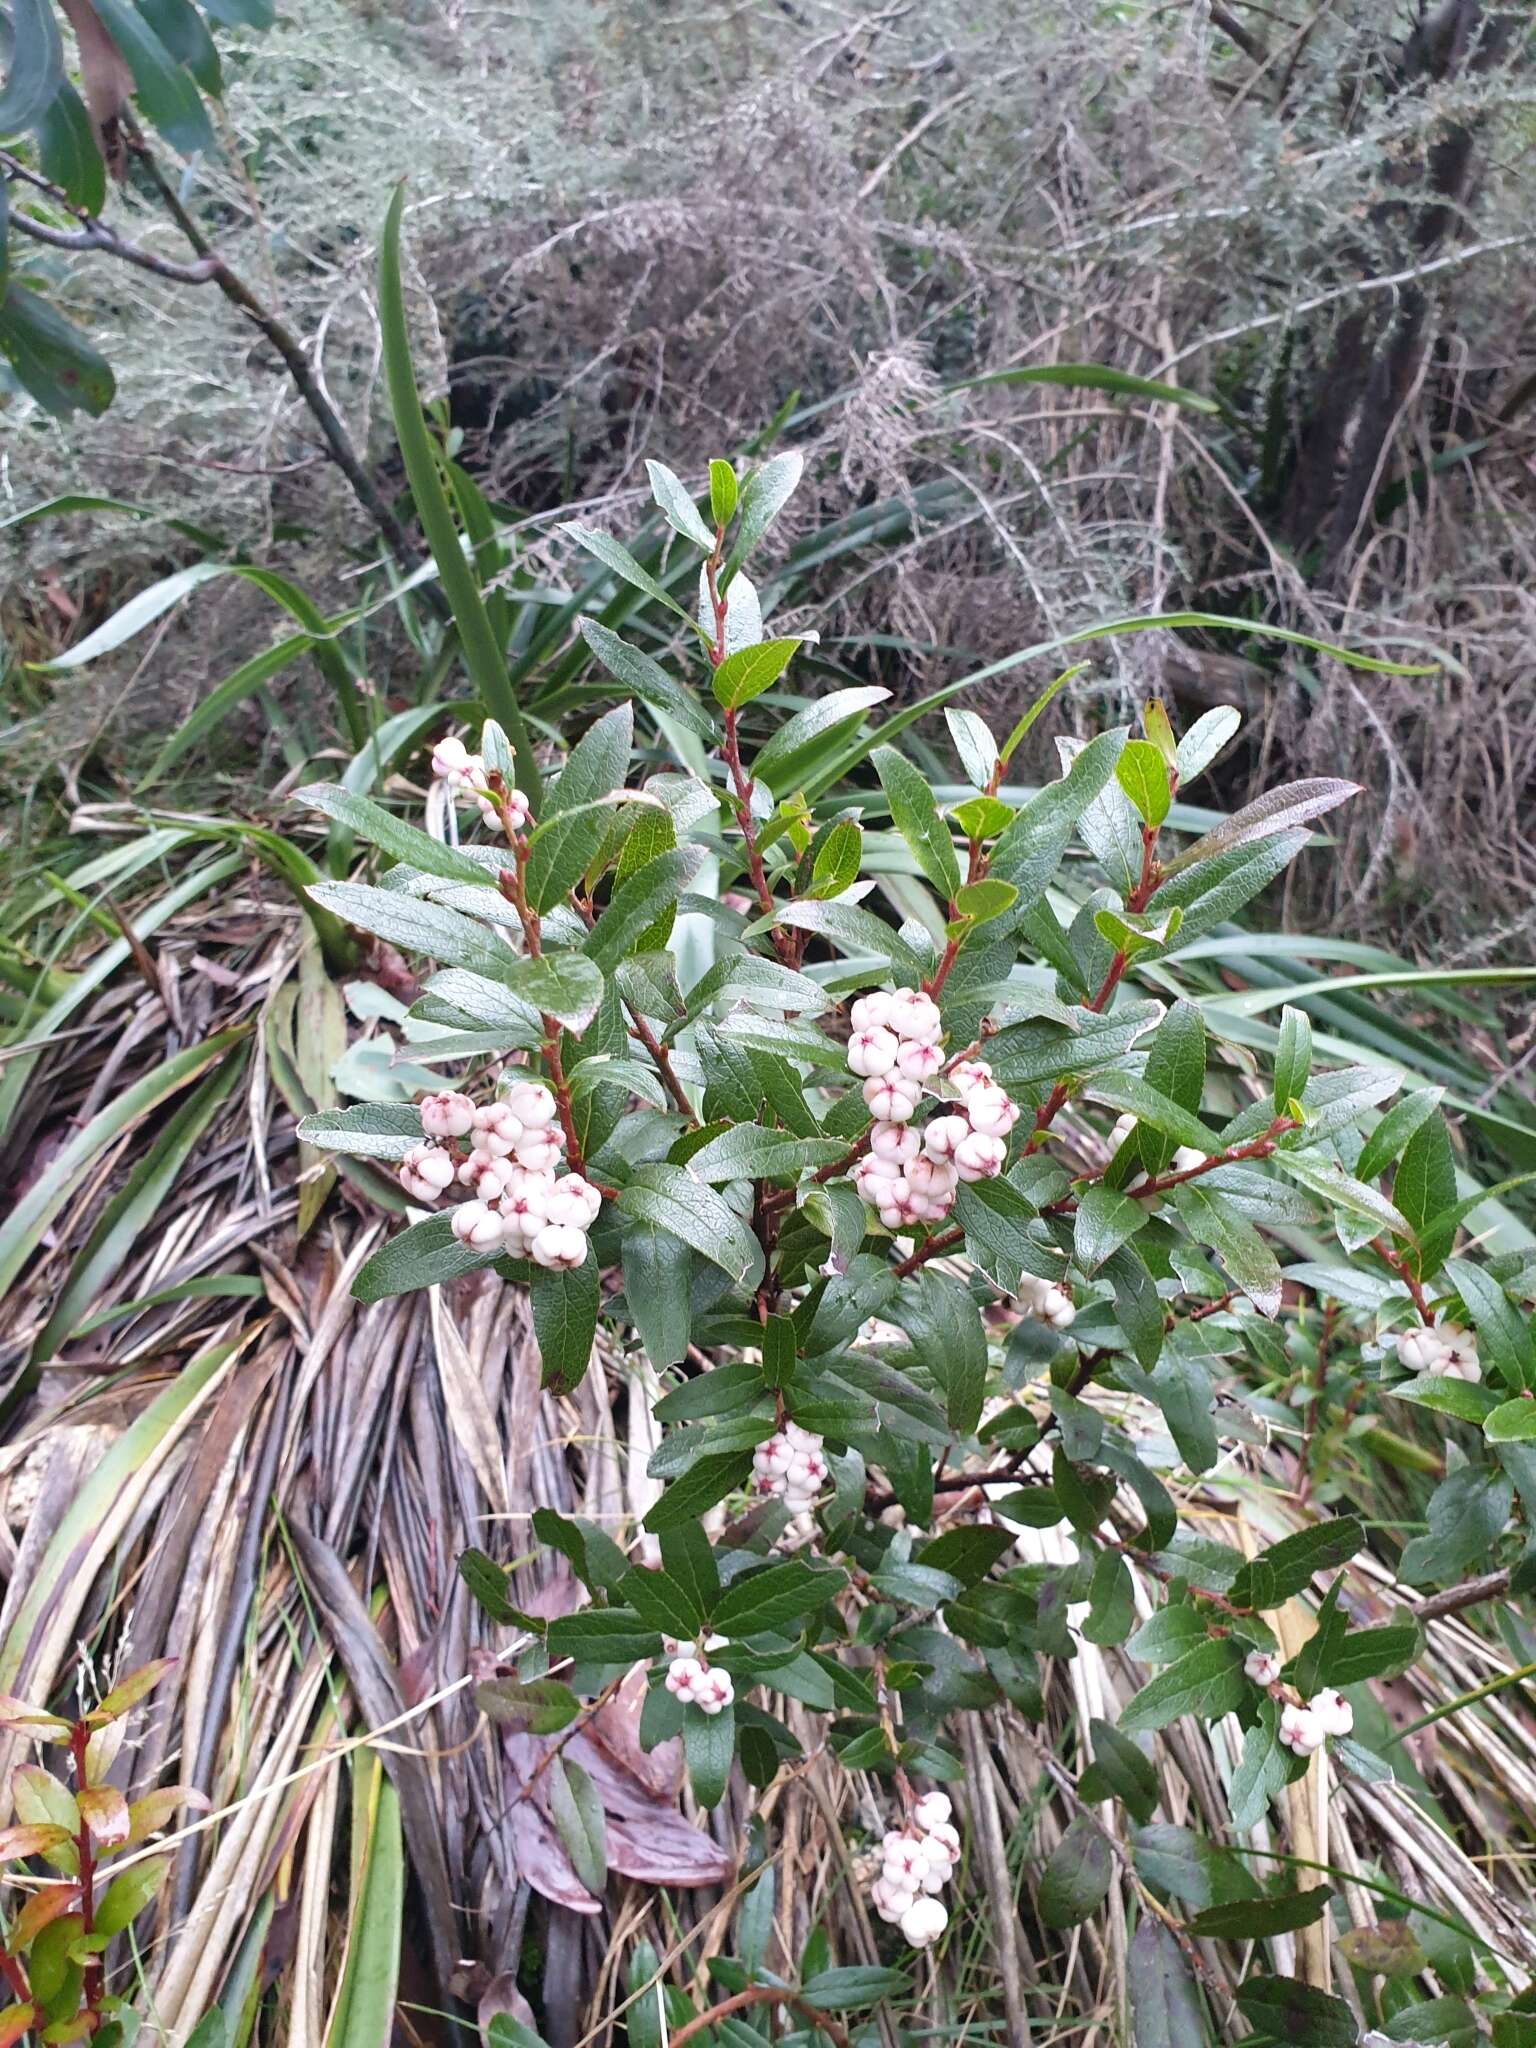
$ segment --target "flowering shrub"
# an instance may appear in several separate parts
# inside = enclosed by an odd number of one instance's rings
[[[600,620],[582,631],[627,698],[593,722],[539,787],[498,726],[436,745],[430,833],[342,787],[310,787],[300,799],[381,850],[376,882],[318,884],[315,897],[360,930],[436,963],[413,1010],[413,1054],[461,1068],[459,1083],[414,1105],[369,1104],[309,1118],[307,1143],[395,1162],[412,1219],[364,1268],[357,1290],[370,1300],[488,1268],[528,1290],[546,1385],[566,1391],[587,1372],[599,1326],[661,1375],[653,1501],[627,1550],[590,1523],[540,1511],[533,1533],[567,1557],[588,1603],[548,1622],[515,1611],[500,1567],[472,1550],[462,1568],[494,1619],[522,1632],[514,1670],[546,1733],[570,1726],[637,1662],[649,1668],[642,1741],[680,1736],[697,1803],[718,1803],[734,1769],[763,1789],[800,1753],[776,1698],[825,1714],[834,1755],[889,1782],[895,1816],[869,1815],[868,1902],[890,1929],[887,1967],[837,1970],[811,1957],[799,1986],[740,1993],[811,2012],[897,1992],[903,1954],[944,1939],[946,1881],[967,1853],[965,1795],[920,1788],[963,1780],[955,1719],[1001,1701],[1037,1717],[1049,1667],[1086,1638],[1160,1667],[1118,1719],[1086,1730],[1077,1814],[1039,1883],[1044,1925],[1085,1920],[1125,1869],[1143,1906],[1134,1960],[1199,2002],[1188,1960],[1205,1934],[1259,1939],[1300,1929],[1328,1910],[1328,1886],[1253,1882],[1198,1900],[1099,1818],[1110,1799],[1143,1831],[1155,1799],[1147,1748],[1180,1715],[1236,1716],[1244,1733],[1230,1794],[1234,1830],[1249,1830],[1305,1771],[1388,1772],[1353,1730],[1371,1681],[1405,1669],[1421,1643],[1414,1616],[1355,1626],[1338,1571],[1368,1543],[1355,1516],[1329,1511],[1246,1559],[1180,1518],[1181,1476],[1210,1472],[1232,1434],[1285,1423],[1347,1376],[1353,1396],[1421,1404],[1461,1429],[1424,1532],[1389,1559],[1407,1586],[1448,1583],[1504,1546],[1514,1497],[1536,1499],[1536,1352],[1515,1263],[1457,1252],[1465,1214],[1437,1090],[1398,1095],[1396,1070],[1316,1061],[1307,1015],[1288,1007],[1260,1047],[1211,1042],[1200,1006],[1167,994],[1171,951],[1211,933],[1283,870],[1352,785],[1323,778],[1286,787],[1179,845],[1168,813],[1238,729],[1236,713],[1213,711],[1179,737],[1156,701],[1141,726],[1061,745],[1061,776],[1020,802],[1003,780],[1030,717],[1001,743],[972,709],[947,714],[970,794],[945,813],[902,751],[857,737],[869,691],[836,690],[769,724],[748,708],[781,680],[804,641],[767,635],[744,561],[794,487],[798,464],[780,456],[744,480],[712,463],[707,517],[675,476],[652,465],[657,503],[701,561],[695,633],[712,703]],[[562,1762],[553,1813],[592,1871],[590,1786]],[[635,768],[632,700],[644,701],[694,772]],[[1280,1999],[1353,2028],[1347,2007],[1257,1969],[1253,2024]],[[1100,883],[1065,922],[1053,879],[1076,840]],[[620,582],[672,602],[611,537],[574,531]],[[906,871],[901,922],[871,907],[878,878]],[[1311,1592],[1317,1608],[1299,1646],[1281,1611]],[[1256,1413],[1216,1399],[1230,1381],[1248,1386]]]

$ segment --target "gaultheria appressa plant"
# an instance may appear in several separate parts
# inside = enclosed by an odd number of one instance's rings
[[[869,691],[831,692],[775,724],[744,712],[783,677],[802,641],[767,635],[744,562],[797,483],[799,459],[781,454],[745,478],[712,462],[706,508],[653,463],[656,502],[701,563],[695,633],[709,698],[602,623],[581,622],[591,652],[697,767],[635,775],[630,701],[593,722],[539,786],[497,725],[436,744],[429,833],[343,787],[313,786],[299,796],[384,856],[376,881],[315,886],[328,911],[435,966],[412,1013],[412,1055],[457,1068],[454,1084],[416,1104],[367,1104],[309,1118],[307,1144],[392,1161],[420,1216],[372,1257],[357,1286],[371,1300],[490,1268],[528,1291],[546,1386],[570,1390],[588,1370],[597,1333],[659,1374],[653,1503],[625,1547],[594,1524],[541,1510],[533,1535],[568,1558],[586,1604],[549,1622],[515,1610],[501,1566],[468,1549],[464,1576],[509,1638],[485,1704],[546,1737],[579,1730],[637,1664],[647,1673],[642,1743],[680,1736],[697,1803],[716,1805],[735,1769],[759,1792],[802,1757],[776,1701],[824,1714],[832,1754],[889,1786],[860,1867],[884,1942],[880,1964],[836,1964],[818,1936],[791,1982],[768,1975],[755,1937],[717,1967],[720,2015],[774,2006],[843,2040],[825,2011],[907,1995],[911,1951],[946,1941],[946,1885],[968,1850],[960,1717],[1006,1702],[1029,1720],[1078,1635],[1160,1668],[1112,1726],[1094,1721],[1070,1795],[1076,1815],[1038,1882],[1041,1924],[1075,1926],[1121,1881],[1137,1920],[1132,1972],[1200,2024],[1199,1940],[1293,1934],[1329,1911],[1330,1888],[1305,1869],[1257,1882],[1231,1851],[1201,1898],[1139,1841],[1158,1797],[1148,1746],[1178,1716],[1237,1717],[1244,1734],[1229,1801],[1240,1830],[1307,1772],[1388,1772],[1352,1729],[1370,1686],[1416,1658],[1419,1621],[1353,1624],[1338,1570],[1370,1543],[1416,1588],[1502,1562],[1523,1578],[1521,1517],[1536,1493],[1536,1351],[1517,1267],[1457,1246],[1466,1213],[1436,1089],[1400,1095],[1397,1070],[1316,1061],[1307,1016],[1287,1007],[1267,1059],[1210,1038],[1198,1003],[1157,998],[1160,960],[1226,921],[1282,871],[1354,785],[1324,778],[1282,787],[1174,851],[1167,813],[1236,733],[1237,713],[1213,710],[1180,736],[1154,700],[1140,727],[1060,744],[1061,776],[1021,803],[999,794],[1029,717],[1001,744],[974,710],[946,714],[970,793],[945,813],[901,750],[858,738]],[[1427,1524],[1397,1555],[1349,1512],[1328,1512],[1246,1560],[1180,1514],[1187,1484],[1265,1428],[1296,1432],[1341,1382],[1364,1420],[1388,1400],[1424,1405],[1460,1428]],[[584,1885],[603,1889],[602,1804],[577,1762],[556,1752],[540,1795]],[[1356,2023],[1338,1999],[1255,1966],[1239,2002],[1261,2032],[1277,2002],[1322,2030]],[[894,853],[927,892],[899,928],[868,902]],[[573,535],[621,581],[679,609],[616,540],[581,527]],[[1076,844],[1101,884],[1064,924],[1052,880]],[[1311,1591],[1315,1627],[1289,1648],[1279,1613]],[[1338,1240],[1332,1263],[1281,1259],[1320,1228]],[[713,939],[710,964],[674,937],[681,918]],[[686,2000],[671,2014],[675,2044],[701,2024]]]

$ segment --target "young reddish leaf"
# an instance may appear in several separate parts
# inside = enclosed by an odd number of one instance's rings
[[[14,2004],[0,2011],[0,2048],[13,2048],[13,2044],[19,2042],[30,2028],[35,2018],[35,2008],[30,2004]]]
[[[40,1932],[63,1914],[72,1910],[78,1899],[78,1886],[70,1881],[45,1886],[27,1897],[12,1922],[7,1945],[12,1954],[24,1953]]]
[[[52,1823],[36,1822],[15,1825],[0,1829],[0,1862],[18,1860],[42,1853],[55,1848],[69,1839],[68,1831]]]
[[[0,1694],[0,1725],[28,1733],[38,1730],[51,1729],[56,1733],[38,1737],[44,1740],[67,1740],[71,1724],[68,1720],[6,1694]]]
[[[130,1831],[130,1816],[126,1798],[116,1786],[89,1786],[77,1795],[77,1802],[82,1816],[95,1839],[105,1846],[114,1846],[127,1841]]]
[[[91,1726],[97,1726],[126,1712],[157,1686],[162,1678],[179,1661],[173,1657],[154,1660],[129,1674],[105,1695],[89,1718]]]
[[[211,1809],[211,1801],[205,1794],[189,1788],[171,1787],[153,1790],[128,1806],[129,1830],[126,1840],[128,1845],[136,1845],[166,1826],[183,1806],[203,1813]]]

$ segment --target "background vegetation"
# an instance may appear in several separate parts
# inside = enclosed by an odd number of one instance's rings
[[[102,1668],[180,1654],[143,1746],[235,1817],[193,1839],[147,1953],[120,1965],[176,2040],[219,2006],[216,2039],[383,2040],[398,1966],[405,2038],[451,2039],[476,2009],[536,2020],[557,2048],[627,2029],[647,2045],[658,1969],[679,1994],[730,1934],[761,1845],[727,1804],[703,1837],[662,1812],[602,1918],[546,1906],[522,1874],[538,1852],[498,1804],[516,1749],[487,1764],[467,1683],[486,1627],[453,1572],[468,1526],[504,1531],[523,1608],[571,1597],[559,1557],[518,1547],[533,1507],[633,1513],[646,1442],[635,1360],[615,1352],[567,1398],[531,1388],[526,1307],[504,1288],[443,1306],[349,1296],[398,1196],[364,1165],[332,1183],[294,1136],[302,1113],[427,1085],[400,1047],[409,976],[298,907],[298,888],[355,860],[351,841],[284,810],[314,772],[419,804],[422,740],[497,680],[461,639],[422,517],[378,282],[379,232],[394,180],[407,173],[400,282],[410,344],[512,693],[545,738],[614,694],[573,630],[592,611],[665,656],[674,622],[599,575],[560,530],[572,517],[626,536],[670,590],[694,574],[650,515],[646,459],[798,450],[807,475],[760,578],[777,628],[822,634],[795,687],[760,706],[764,732],[812,690],[887,688],[886,718],[957,681],[1003,730],[1069,659],[1082,659],[1010,769],[1021,791],[1055,773],[1053,736],[1096,732],[1157,692],[1188,722],[1218,702],[1248,713],[1206,803],[1226,809],[1287,774],[1342,773],[1365,787],[1278,893],[1146,974],[1155,994],[1189,993],[1228,1042],[1270,1045],[1282,1001],[1311,1014],[1321,1055],[1383,1060],[1444,1091],[1467,1197],[1536,1167],[1528,961],[1535,918],[1529,17],[1457,0],[1432,9],[758,4],[375,10],[319,0],[287,15],[211,6],[221,72],[205,147],[167,131],[140,89],[99,217],[137,263],[9,171],[13,281],[68,317],[116,380],[61,417],[13,369],[0,397],[7,903],[0,935],[7,1427],[0,1688],[42,1698],[73,1686],[77,1643]],[[1389,2023],[1399,1979],[1426,1995],[1516,1988],[1530,1975],[1531,1629],[1517,1604],[1427,1615],[1428,1655],[1379,1700],[1399,1785],[1350,1784],[1324,1816],[1292,1816],[1363,1924],[1407,1916],[1413,1947],[1322,1964],[1368,2023]],[[1142,1681],[1132,1658],[1086,1645],[1038,1715],[999,1713],[970,1761],[980,1821],[954,1941],[924,1994],[935,2035],[1007,2039],[996,1957],[1011,1954],[1037,2039],[1109,2040],[1126,2015],[1127,1921],[1116,1901],[1075,1935],[1052,1935],[1038,1911],[1039,1872],[1076,1810],[1060,1764]],[[1254,1394],[1275,1434],[1190,1488],[1190,1507],[1251,1547],[1347,1500],[1394,1545],[1421,1526],[1446,1432],[1361,1416],[1314,1304],[1299,1305],[1286,1369]],[[795,1958],[819,1922],[847,1961],[874,1955],[851,1870],[879,1808],[870,1784],[821,1762],[776,1794],[769,1954]],[[1220,1729],[1160,1778],[1158,1827],[1219,1829],[1235,1755]],[[1532,1246],[1526,1190],[1508,1188],[1476,1214],[1514,1274]],[[1425,678],[1351,671],[1262,627],[1437,667]],[[1204,1945],[1212,2012],[1237,2040],[1238,1951]],[[960,781],[940,720],[903,737],[942,796]],[[1189,625],[1061,643],[1099,622],[1155,614],[1237,621]],[[393,1780],[350,1738],[408,1715]],[[891,836],[881,902],[905,913],[911,869]],[[1390,1549],[1356,1567],[1361,1614],[1391,1580]],[[603,1741],[645,1780],[622,1698]],[[686,1846],[700,1889],[659,1891]],[[445,1982],[465,2001],[457,2023],[428,2014]],[[1193,834],[1212,813],[1180,804],[1169,829]]]

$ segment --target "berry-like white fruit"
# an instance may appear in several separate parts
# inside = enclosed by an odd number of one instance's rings
[[[903,1935],[910,1945],[916,1948],[928,1948],[942,1935],[948,1923],[948,1913],[938,1898],[924,1895],[918,1897],[902,1915],[899,1924]]]
[[[564,1145],[563,1133],[555,1126],[526,1128],[516,1144],[514,1155],[519,1164],[534,1173],[551,1174],[563,1155]]]
[[[530,1255],[536,1264],[549,1270],[571,1270],[584,1264],[588,1247],[585,1232],[576,1226],[545,1223],[531,1240]]]
[[[900,1041],[895,1069],[906,1079],[919,1085],[933,1077],[942,1066],[943,1054],[937,1045],[911,1039]]]
[[[693,1700],[705,1714],[713,1718],[734,1701],[734,1685],[730,1674],[722,1669],[711,1667],[705,1669],[693,1688]]]
[[[436,741],[431,758],[432,773],[438,779],[460,782],[467,780],[472,770],[472,764],[478,764],[479,757],[471,755],[462,740],[452,735]]]
[[[435,1145],[423,1144],[410,1149],[399,1162],[398,1177],[406,1192],[422,1202],[434,1200],[453,1185],[458,1165],[450,1153]]]
[[[970,1124],[964,1116],[959,1114],[942,1114],[931,1119],[924,1127],[921,1135],[923,1147],[931,1158],[952,1161],[959,1146],[972,1134]]]
[[[914,1116],[919,1095],[906,1082],[893,1075],[867,1077],[863,1084],[863,1099],[877,1122],[907,1122]]]
[[[507,1237],[507,1225],[502,1215],[483,1201],[473,1200],[458,1204],[451,1212],[451,1228],[456,1239],[472,1249],[485,1250],[501,1245]]]
[[[901,1044],[893,1032],[883,1027],[873,1027],[853,1033],[847,1048],[847,1064],[851,1072],[862,1078],[888,1076],[896,1067]]]
[[[965,1100],[966,1116],[974,1132],[993,1138],[1005,1138],[1018,1120],[1019,1109],[1004,1090],[988,1083],[972,1089]]]
[[[584,1230],[593,1218],[581,1188],[572,1188],[568,1178],[555,1181],[550,1187],[544,1199],[545,1218],[550,1224],[569,1225]]]
[[[935,1045],[942,1036],[943,1027],[939,1008],[930,996],[919,990],[898,990],[893,994],[891,1006],[891,1027],[901,1039]]]
[[[1328,1737],[1346,1737],[1353,1731],[1353,1708],[1336,1689],[1328,1689],[1316,1696],[1307,1703],[1308,1711],[1315,1717]]]
[[[882,1875],[890,1885],[915,1891],[919,1886],[929,1866],[923,1841],[918,1837],[902,1832],[886,1834],[883,1844]]]
[[[1308,1755],[1323,1746],[1327,1732],[1318,1715],[1309,1708],[1289,1703],[1282,1710],[1279,1723],[1279,1740],[1298,1755]]]
[[[696,1656],[686,1654],[671,1661],[664,1683],[667,1690],[671,1692],[681,1701],[686,1702],[694,1698],[697,1685],[706,1677],[705,1668]]]
[[[468,1134],[473,1127],[475,1106],[470,1097],[459,1092],[445,1090],[426,1095],[420,1105],[423,1132],[427,1137],[440,1140],[460,1138]]]
[[[931,1832],[950,1823],[953,1811],[952,1803],[947,1796],[940,1792],[929,1792],[918,1799],[914,1807],[912,1817],[917,1826],[926,1832]]]
[[[1171,1163],[1171,1170],[1180,1173],[1188,1172],[1205,1164],[1208,1155],[1194,1147],[1182,1146],[1175,1150]]]
[[[472,1141],[473,1148],[491,1157],[511,1156],[524,1134],[524,1125],[506,1101],[495,1101],[480,1106],[474,1111]]]
[[[973,1131],[957,1147],[954,1154],[954,1163],[961,1181],[971,1183],[995,1177],[1001,1172],[1007,1156],[1004,1139]]]
[[[556,1100],[550,1090],[541,1083],[534,1081],[519,1081],[511,1087],[504,1098],[506,1106],[513,1116],[526,1128],[539,1128],[553,1123],[557,1114]]]
[[[984,1060],[968,1059],[959,1062],[948,1070],[946,1077],[962,1098],[967,1098],[972,1090],[991,1083],[993,1074],[992,1066]]]
[[[916,1157],[925,1141],[926,1133],[921,1134],[906,1122],[877,1122],[872,1126],[870,1134],[870,1151],[873,1158],[902,1166]]]
[[[1243,1667],[1245,1675],[1256,1684],[1267,1688],[1278,1681],[1281,1665],[1280,1657],[1273,1652],[1255,1648],[1246,1655]]]
[[[870,1895],[871,1902],[880,1918],[888,1924],[897,1924],[916,1901],[917,1891],[892,1884],[882,1876],[872,1885]]]
[[[1445,1348],[1438,1330],[1425,1326],[1416,1326],[1397,1333],[1395,1341],[1399,1361],[1404,1368],[1414,1374],[1433,1372],[1445,1354]]]
[[[850,1022],[855,1032],[879,1027],[890,1028],[893,1015],[893,992],[878,989],[856,999],[850,1008]]]

